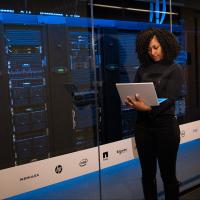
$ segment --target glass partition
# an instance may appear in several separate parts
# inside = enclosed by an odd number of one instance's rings
[[[141,172],[134,139],[135,131],[135,122],[137,115],[135,110],[122,105],[116,88],[115,83],[126,83],[133,82],[139,64],[135,50],[135,46],[136,36],[139,31],[152,27],[163,28],[173,32],[179,42],[181,50],[175,61],[180,66],[184,80],[181,91],[181,98],[176,101],[176,113],[181,129],[181,142],[186,143],[180,146],[177,165],[179,178],[181,183],[181,191],[199,181],[199,163],[188,170],[185,160],[187,160],[192,164],[195,160],[196,153],[192,150],[190,140],[198,141],[194,146],[199,149],[198,137],[199,139],[199,121],[200,117],[199,112],[199,80],[199,75],[197,55],[198,43],[194,42],[198,39],[198,20],[194,19],[192,29],[187,29],[191,21],[185,19],[184,12],[187,12],[187,5],[178,1],[109,1],[93,0],[94,14],[94,28],[98,36],[100,53],[98,57],[98,68],[99,78],[102,83],[98,90],[101,94],[100,104],[101,110],[100,114],[101,118],[100,126],[100,157],[102,192],[102,199],[143,199],[141,180]],[[162,198],[164,194],[161,180],[158,178],[158,186],[159,196]],[[196,133],[196,137],[188,136],[191,132]],[[190,69],[191,65],[195,64],[194,69]],[[191,177],[194,177],[195,181],[193,182]],[[193,43],[188,40],[192,39]],[[193,93],[190,89],[193,88]],[[129,148],[131,145],[132,151]]]
[[[188,166],[196,160],[196,153],[199,148],[199,134],[200,106],[199,95],[200,91],[199,82],[200,77],[198,52],[199,48],[199,15],[192,10],[186,2],[182,3],[177,0],[162,1],[154,0],[147,1],[139,0],[126,1],[86,0],[31,0],[13,1],[4,0],[0,2],[0,47],[1,51],[0,62],[0,118],[1,122],[0,131],[0,178],[5,181],[0,188],[0,198],[23,199],[89,199],[142,199],[141,174],[134,137],[137,114],[135,110],[122,105],[115,84],[133,82],[139,63],[135,50],[136,35],[139,31],[152,27],[164,28],[174,33],[180,45],[181,50],[175,62],[179,64],[184,78],[181,97],[176,103],[176,113],[181,129],[181,137],[182,143],[178,159],[178,173],[182,190],[199,183],[199,163]],[[161,181],[158,177],[159,187],[159,197],[164,196]],[[194,143],[189,143],[192,139]]]
[[[93,36],[91,5],[90,1],[49,0],[9,1],[0,2],[0,30],[1,34],[0,41],[1,50],[0,85],[0,118],[2,122],[0,129],[0,165],[1,179],[11,180],[2,185],[0,191],[0,198],[11,197],[18,194],[34,190],[33,193],[26,193],[15,198],[29,198],[29,194],[37,198],[42,194],[36,189],[57,183],[55,191],[51,191],[51,186],[47,187],[48,195],[43,198],[66,199],[79,199],[83,196],[87,199],[99,199],[99,184],[98,141],[98,107],[97,103],[96,74],[93,51],[97,51],[97,45],[93,43]],[[16,174],[10,179],[6,174]],[[79,191],[71,193],[71,189]],[[37,185],[31,183],[38,181]],[[9,187],[16,188],[11,191]],[[88,185],[92,181],[92,187]],[[58,195],[64,192],[64,196]]]

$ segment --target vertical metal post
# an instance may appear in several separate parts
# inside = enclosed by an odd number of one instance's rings
[[[169,4],[170,8],[170,32],[173,32],[172,27],[172,22],[173,24],[172,19],[172,4],[171,0],[169,0],[170,6]]]
[[[102,176],[101,174],[101,170],[100,147],[100,143],[99,138],[100,140],[99,131],[99,127],[98,114],[99,116],[98,107],[98,96],[97,91],[98,93],[97,82],[96,66],[95,53],[95,42],[94,23],[94,19],[93,4],[93,0],[90,0],[90,4],[91,20],[91,24],[92,42],[92,63],[91,63],[93,67],[94,73],[95,91],[95,96],[96,114],[96,127],[97,133],[96,131],[97,136],[97,140],[98,156],[99,175],[98,177],[99,179],[99,200],[102,200],[102,184],[101,180]]]

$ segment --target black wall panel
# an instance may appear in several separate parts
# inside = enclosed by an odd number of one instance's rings
[[[118,140],[122,138],[121,113],[121,104],[119,96],[116,88],[115,83],[120,81],[119,55],[118,30],[108,29],[103,29],[102,37],[101,41],[102,59],[102,64],[103,90],[102,119],[102,142],[105,143],[112,142]]]

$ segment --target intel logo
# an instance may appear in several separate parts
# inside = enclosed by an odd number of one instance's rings
[[[86,165],[88,161],[88,160],[89,159],[85,158],[83,159],[79,162],[79,166],[82,167]]]

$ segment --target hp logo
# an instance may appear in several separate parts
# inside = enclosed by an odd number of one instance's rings
[[[55,171],[58,175],[59,174],[61,173],[63,168],[61,167],[63,166],[59,165],[57,166],[56,166]]]

